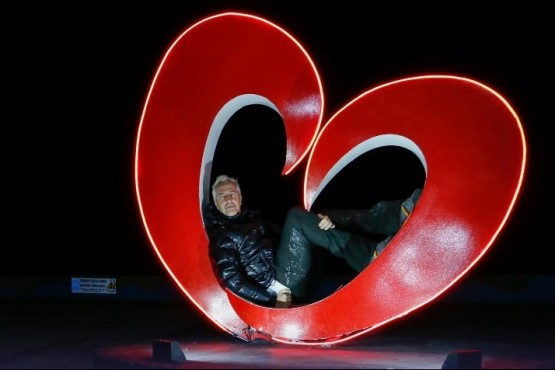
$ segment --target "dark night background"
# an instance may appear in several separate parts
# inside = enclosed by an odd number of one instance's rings
[[[553,29],[548,9],[523,3],[513,7],[488,5],[488,9],[468,2],[450,3],[449,7],[377,6],[372,3],[342,1],[327,5],[274,1],[191,1],[162,4],[157,2],[114,7],[96,2],[76,5],[21,5],[3,13],[10,27],[3,31],[4,148],[3,163],[4,202],[2,275],[165,275],[142,227],[135,198],[133,178],[134,145],[145,96],[158,65],[170,44],[186,29],[201,18],[224,11],[241,11],[264,17],[289,31],[308,51],[321,75],[327,100],[324,121],[352,98],[379,84],[414,75],[433,73],[459,75],[479,81],[501,93],[518,113],[524,128],[528,146],[528,165],[522,193],[506,228],[472,273],[484,275],[509,274],[539,275],[555,273],[551,257],[555,205],[553,165],[552,114],[553,51]],[[349,204],[360,189],[379,198],[410,193],[411,186],[423,182],[421,170],[409,154],[385,149],[364,158],[364,165],[346,170],[322,195],[322,202]],[[244,163],[246,167],[232,169],[243,181],[247,201],[279,216],[287,204],[301,203],[300,184],[302,167],[288,179],[277,178],[281,161],[268,154],[262,174],[265,179],[278,179],[272,190],[279,196],[268,200],[247,172],[262,162]],[[258,148],[262,151],[281,147],[279,117],[252,109],[230,126],[228,140],[240,140],[237,134],[249,130],[248,120],[264,118],[273,122],[266,131],[250,133],[272,143]],[[378,183],[362,184],[360,178],[379,178]],[[224,152],[225,141],[217,149]]]

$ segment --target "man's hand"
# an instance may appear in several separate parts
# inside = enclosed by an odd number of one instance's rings
[[[291,305],[292,301],[292,297],[291,293],[289,289],[281,289],[277,294],[276,308],[289,308]]]
[[[326,230],[333,229],[336,227],[335,226],[331,219],[326,215],[318,213],[317,216],[321,219],[318,225],[321,228],[319,229]]]

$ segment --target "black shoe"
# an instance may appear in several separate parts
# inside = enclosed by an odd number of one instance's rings
[[[401,225],[403,224],[412,212],[422,193],[422,189],[417,188],[413,192],[408,198],[401,203],[400,221]]]

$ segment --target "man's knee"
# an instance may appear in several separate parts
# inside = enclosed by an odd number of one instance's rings
[[[292,222],[293,224],[298,225],[305,217],[309,213],[300,206],[293,206],[288,212],[286,218],[288,222]]]

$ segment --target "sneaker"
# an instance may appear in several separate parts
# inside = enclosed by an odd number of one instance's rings
[[[417,188],[413,192],[408,198],[401,203],[400,222],[402,224],[403,224],[412,212],[422,193],[422,189]]]
[[[390,235],[383,240],[378,243],[371,259],[371,262],[373,262],[383,251],[389,243],[393,237],[393,235]]]

